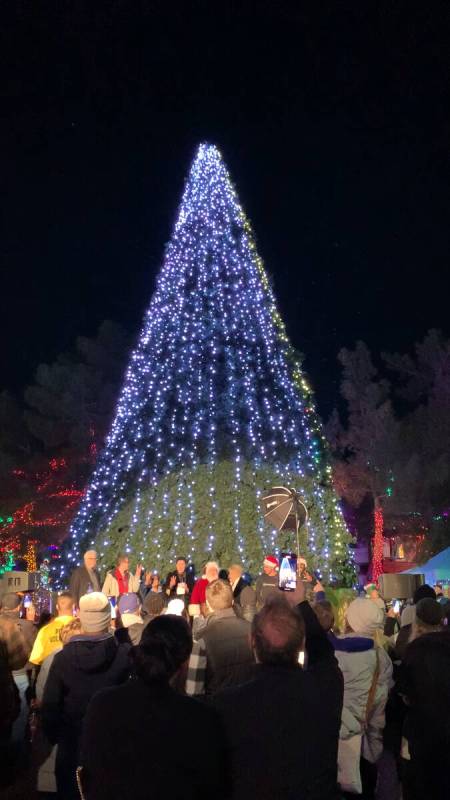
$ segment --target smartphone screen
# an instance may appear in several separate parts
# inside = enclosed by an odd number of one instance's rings
[[[24,597],[24,599],[23,604],[24,608],[29,608],[32,604],[32,600],[30,595],[28,594],[27,593]]]
[[[111,619],[116,619],[116,598],[114,597],[109,597],[109,601],[111,606]]]
[[[401,604],[399,600],[395,600],[393,603],[393,608],[395,613],[398,614],[400,611]]]
[[[280,558],[279,579],[278,584],[280,589],[284,591],[293,591],[296,589],[297,581],[297,555],[293,553],[281,553]]]

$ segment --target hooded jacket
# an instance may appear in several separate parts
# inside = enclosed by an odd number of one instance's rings
[[[392,676],[392,662],[383,648],[374,647],[372,642],[372,646],[365,650],[335,649],[335,654],[344,677],[344,699],[340,735],[340,739],[347,739],[357,734],[363,734],[363,755],[368,761],[375,763],[381,755],[383,747],[383,730],[385,726],[385,709]],[[374,700],[366,721],[366,715],[368,698],[378,661],[379,672]],[[350,634],[339,640],[346,643],[349,639],[357,639],[361,642],[361,636]]]
[[[45,687],[42,706],[42,723],[45,734],[52,744],[68,741],[77,741],[81,731],[82,721],[91,697],[100,689],[121,684],[126,680],[130,672],[129,657],[129,645],[119,644],[111,632],[93,635],[80,635],[72,638],[54,658]]]

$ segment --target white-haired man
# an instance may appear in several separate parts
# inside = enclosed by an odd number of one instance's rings
[[[219,575],[219,565],[215,562],[211,561],[206,563],[203,573],[201,578],[197,580],[194,586],[190,600],[189,609],[189,615],[196,617],[205,611],[206,601],[206,587],[212,582],[218,579]]]
[[[75,605],[79,606],[80,597],[90,592],[96,592],[100,591],[101,587],[100,575],[97,569],[97,555],[96,551],[92,549],[87,551],[84,555],[83,561],[83,565],[77,567],[72,573],[70,578],[69,589],[70,593],[74,599]]]

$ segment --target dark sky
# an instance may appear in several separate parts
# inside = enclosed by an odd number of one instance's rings
[[[338,2],[175,2],[73,2],[33,3],[15,0],[0,11],[1,167],[2,231],[0,241],[2,277],[1,349],[3,387],[19,391],[31,380],[38,362],[51,360],[80,334],[92,335],[105,317],[123,323],[131,332],[139,329],[176,212],[189,162],[200,139],[217,142],[233,175],[241,200],[255,228],[259,250],[273,279],[277,298],[293,343],[306,354],[305,366],[317,391],[320,411],[326,416],[337,400],[339,369],[335,358],[339,349],[363,338],[375,351],[406,349],[434,325],[450,335],[446,281],[450,240],[448,194],[450,26],[448,2],[412,3],[408,0]]]

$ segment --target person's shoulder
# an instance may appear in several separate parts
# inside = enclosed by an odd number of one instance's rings
[[[51,620],[41,627],[38,631],[36,639],[40,641],[43,639],[45,639],[48,634],[52,631],[55,626],[54,623],[55,623],[55,619],[51,619]]]
[[[229,621],[237,628],[239,628],[249,630],[251,627],[251,623],[247,620],[235,614],[234,615],[229,617]]]
[[[183,711],[183,707],[192,720],[206,720],[213,721],[217,719],[217,712],[213,704],[204,702],[203,700],[186,695],[175,693],[175,703],[179,708],[181,714]]]
[[[43,665],[46,661],[49,667],[55,672],[59,670],[65,671],[65,668],[70,661],[70,652],[65,648],[69,648],[70,642],[63,648],[62,646],[58,649],[48,654],[42,663]]]
[[[246,699],[265,692],[265,684],[263,676],[257,673],[254,677],[247,681],[238,685],[225,688],[215,694],[211,699],[211,705],[221,711],[232,711],[240,707],[241,703]]]
[[[89,709],[100,709],[104,708],[111,709],[118,705],[119,700],[124,700],[132,702],[132,698],[139,694],[137,684],[135,680],[130,680],[122,684],[115,686],[111,686],[103,688],[97,691],[90,700],[89,705]]]

